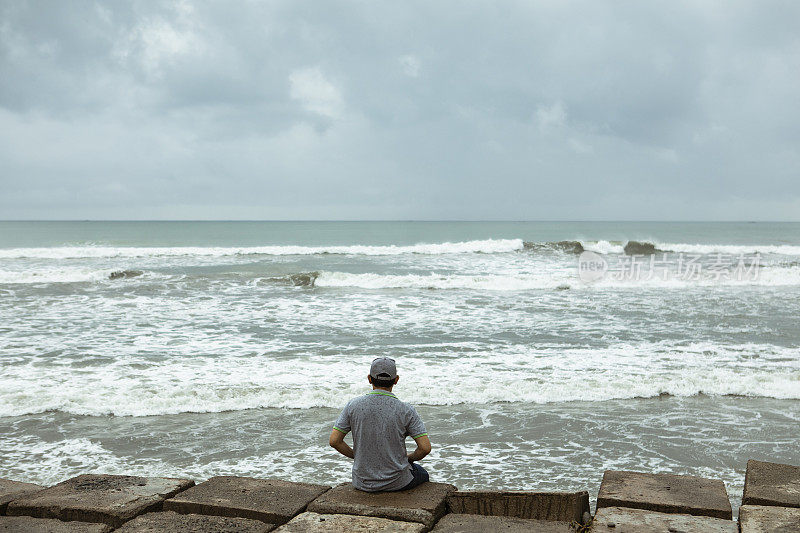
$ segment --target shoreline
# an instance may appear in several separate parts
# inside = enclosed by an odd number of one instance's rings
[[[740,503],[747,460],[751,458],[790,464],[800,464],[792,420],[800,415],[799,402],[786,400],[694,397],[539,405],[527,404],[491,404],[448,406],[420,406],[419,410],[431,433],[434,452],[422,462],[437,481],[450,483],[464,490],[587,490],[594,501],[604,469],[642,470],[719,478],[724,481],[735,513]],[[164,415],[151,417],[99,417],[52,413],[0,419],[0,476],[51,485],[85,472],[184,477],[202,481],[221,473],[260,478],[267,477],[332,485],[349,479],[351,462],[339,456],[326,445],[336,408],[303,411],[265,408],[238,412]],[[769,435],[769,443],[757,442],[756,435]],[[747,419],[746,423],[731,423],[731,417]]]

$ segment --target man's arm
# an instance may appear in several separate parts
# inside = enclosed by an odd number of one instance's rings
[[[423,434],[414,438],[417,445],[416,451],[408,454],[408,458],[409,462],[414,462],[420,460],[429,454],[431,450],[431,444],[429,438],[427,434]]]
[[[333,429],[329,439],[329,444],[340,453],[345,456],[349,458],[354,459],[354,454],[352,449],[344,440],[346,433],[342,431],[337,429]]]

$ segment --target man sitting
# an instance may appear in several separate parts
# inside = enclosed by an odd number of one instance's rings
[[[392,392],[392,388],[399,380],[394,359],[379,357],[372,362],[368,379],[373,388],[368,394],[350,400],[339,416],[330,435],[329,444],[341,454],[354,460],[352,471],[352,483],[355,488],[370,492],[406,490],[413,488],[429,480],[429,476],[425,469],[416,463],[431,452],[431,445],[424,424],[413,407],[397,398]],[[408,435],[416,441],[417,447],[413,453],[407,453],[404,441]],[[353,448],[344,441],[345,434],[353,432]]]

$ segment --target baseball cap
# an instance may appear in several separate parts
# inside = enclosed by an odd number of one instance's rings
[[[397,377],[397,372],[394,359],[386,357],[380,357],[373,360],[370,369],[370,376],[374,378],[383,379],[393,379]]]

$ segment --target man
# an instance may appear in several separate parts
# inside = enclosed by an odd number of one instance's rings
[[[392,388],[399,380],[394,359],[379,357],[372,362],[368,379],[373,388],[370,393],[349,401],[338,418],[331,433],[329,443],[340,453],[354,460],[352,471],[352,484],[357,489],[370,492],[406,490],[413,488],[429,480],[429,474],[417,462],[431,452],[431,445],[424,425],[414,408],[398,399],[392,392]],[[408,435],[416,441],[417,447],[413,453],[407,453],[404,441]],[[353,449],[344,440],[344,436],[353,430]]]

